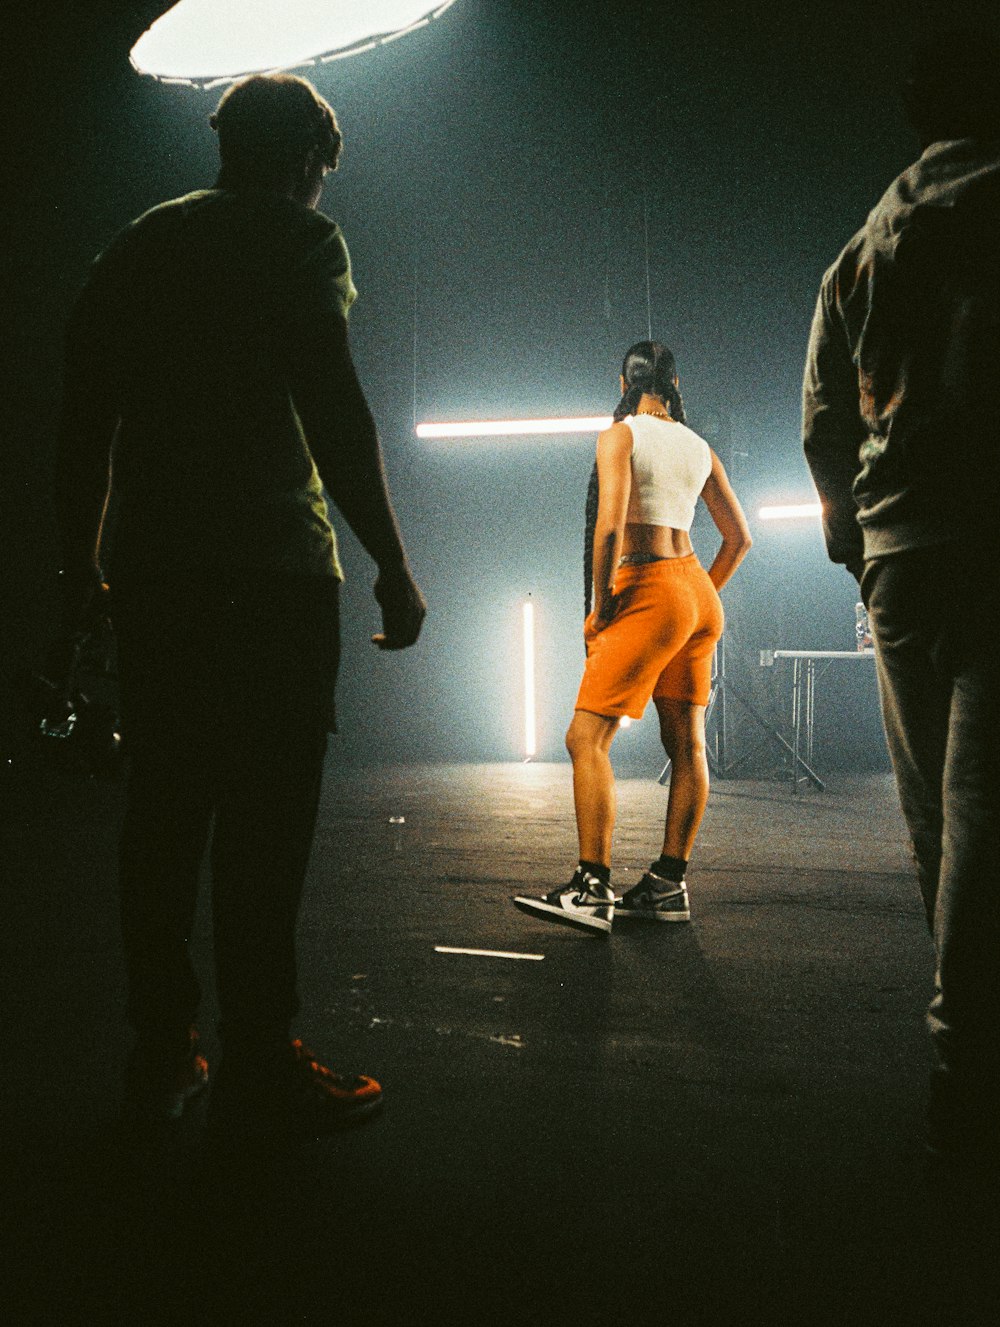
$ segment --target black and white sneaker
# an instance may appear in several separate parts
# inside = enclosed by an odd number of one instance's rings
[[[615,910],[615,899],[611,886],[589,872],[578,867],[571,881],[565,886],[556,889],[541,897],[515,896],[512,902],[522,911],[541,918],[604,934],[610,934]]]
[[[676,882],[661,878],[648,870],[638,883],[623,896],[615,900],[615,915],[620,918],[638,918],[658,922],[690,922],[690,914],[688,894],[685,881]]]

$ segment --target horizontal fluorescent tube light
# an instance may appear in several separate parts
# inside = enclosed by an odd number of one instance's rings
[[[465,438],[527,435],[593,433],[609,428],[613,421],[611,416],[594,417],[571,417],[532,419],[488,420],[453,422],[419,423],[416,427],[416,436],[420,438]]]
[[[758,517],[762,520],[772,520],[810,518],[820,518],[822,514],[821,503],[814,503],[763,506],[758,510]]]

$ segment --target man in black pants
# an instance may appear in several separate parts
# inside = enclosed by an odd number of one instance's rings
[[[223,1056],[213,1090],[212,1111],[225,1121],[325,1131],[367,1116],[382,1100],[373,1078],[335,1075],[289,1034],[297,1000],[294,931],[313,834],[339,655],[337,549],[323,494],[324,487],[378,567],[375,595],[382,609],[381,649],[401,649],[416,641],[426,608],[408,567],[386,485],[377,433],[350,357],[346,318],[355,294],[347,251],[338,226],[317,211],[324,176],[337,165],[342,139],[332,109],[304,79],[281,75],[248,78],[228,89],[211,121],[219,136],[221,170],[216,186],[157,206],[126,228],[97,260],[70,320],[57,470],[66,618],[72,629],[107,611],[99,557],[114,452],[110,611],[118,642],[124,733],[131,760],[119,866],[129,1014],[137,1038],[126,1073],[126,1114],[139,1121],[176,1118],[208,1082],[195,1024],[200,991],[188,956],[201,860],[211,835],[213,925]]]
[[[907,112],[921,139],[922,155],[893,184],[823,280],[811,334],[804,388],[804,447],[821,498],[828,553],[857,576],[871,616],[885,727],[937,956],[936,991],[927,1015],[937,1061],[932,1079],[928,1137],[930,1153],[950,1167],[995,1167],[1000,1159],[1000,689],[1000,583],[995,534],[1000,498],[1000,50],[992,32],[941,32],[917,52],[906,90]]]

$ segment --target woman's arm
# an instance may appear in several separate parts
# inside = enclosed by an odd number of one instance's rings
[[[614,580],[622,549],[625,522],[631,487],[631,459],[633,440],[630,428],[620,421],[599,435],[597,446],[597,462],[599,485],[599,503],[594,535],[593,569],[594,573],[594,617],[598,622],[607,623],[614,614]]]
[[[712,468],[701,495],[722,538],[722,545],[708,571],[709,576],[717,590],[728,581],[751,547],[752,541],[745,515],[718,456],[712,451]]]

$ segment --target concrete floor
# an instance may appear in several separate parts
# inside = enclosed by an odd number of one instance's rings
[[[379,1120],[346,1136],[261,1155],[222,1156],[203,1144],[197,1117],[139,1156],[115,1142],[112,1127],[126,1038],[112,868],[120,789],[34,773],[10,776],[12,921],[3,940],[9,1039],[3,1110],[11,1249],[4,1320],[14,1323],[177,1323],[506,1324],[967,1323],[995,1321],[996,1214],[925,1188],[918,1150],[929,1056],[922,1020],[933,963],[890,777],[833,778],[827,792],[793,797],[781,783],[717,782],[690,877],[691,926],[619,928],[608,941],[524,917],[508,898],[568,880],[576,851],[568,765],[449,766],[339,771],[331,760],[301,927],[302,1035],[337,1067],[362,1069],[383,1081],[387,1103]],[[628,884],[656,853],[665,795],[651,773],[620,780],[615,882]],[[206,980],[204,1030],[209,1055],[215,1048],[206,916],[193,939]],[[436,945],[544,954],[540,961],[441,954]]]

